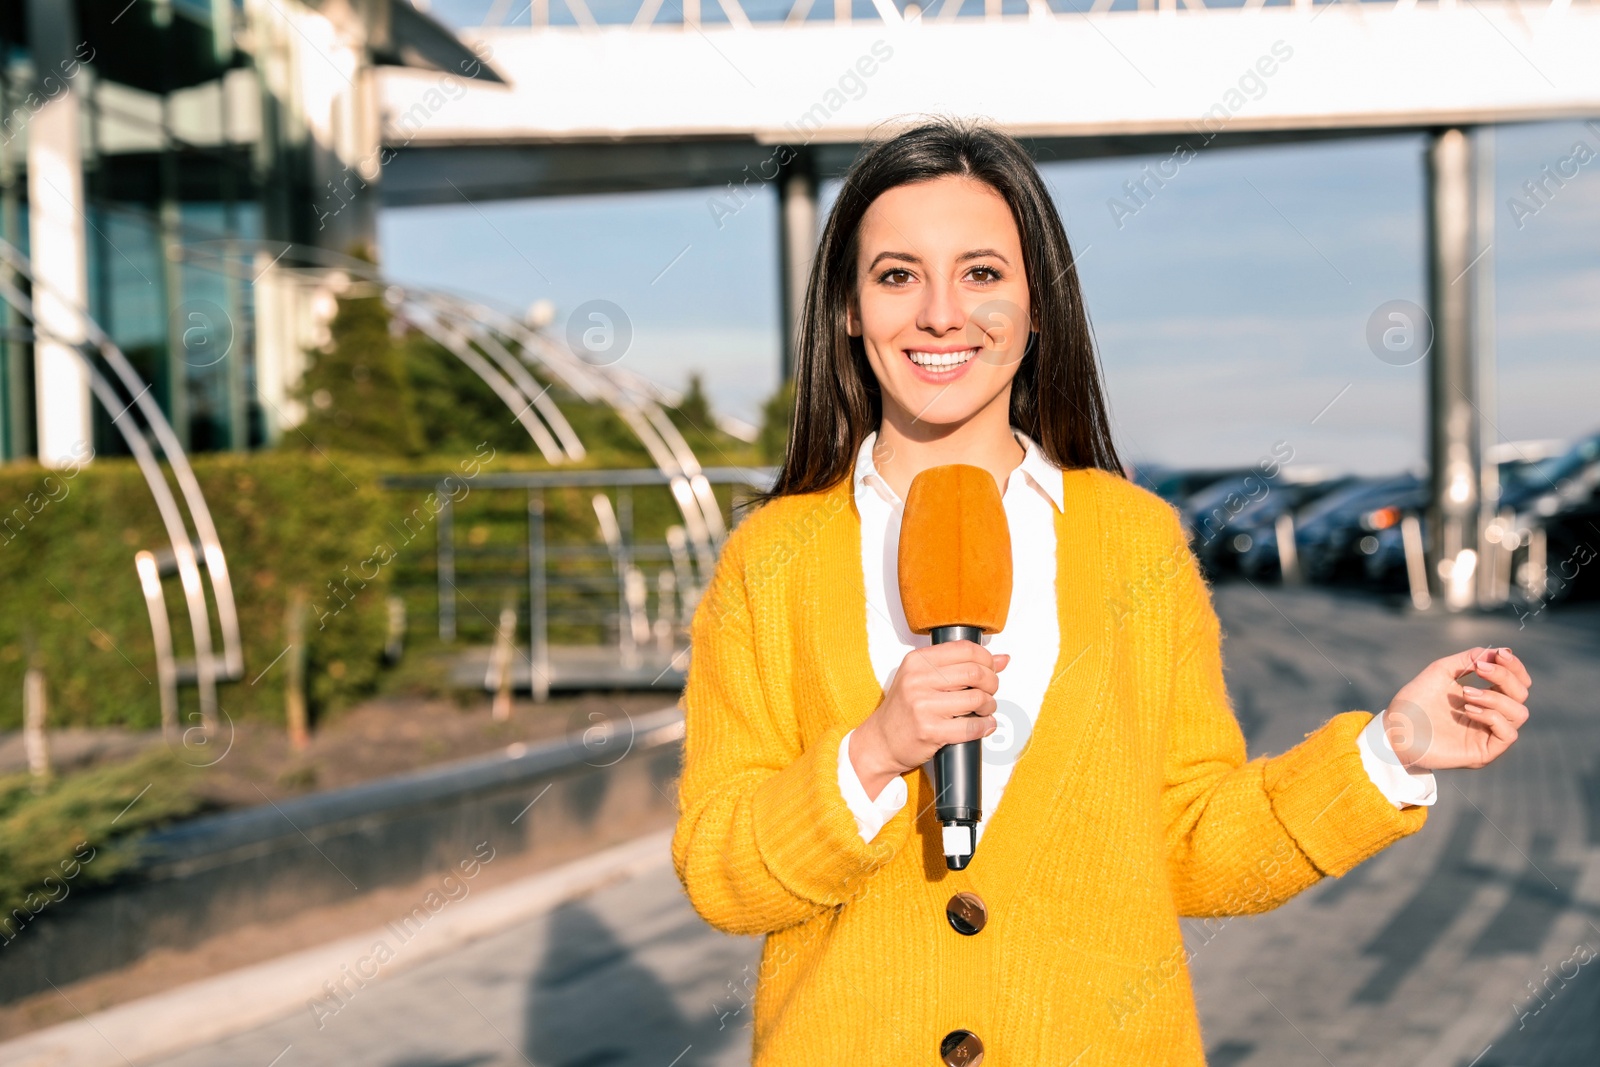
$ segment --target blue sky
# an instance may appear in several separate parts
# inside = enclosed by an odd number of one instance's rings
[[[1365,342],[1366,323],[1376,307],[1394,298],[1424,303],[1423,138],[1409,135],[1327,143],[1208,151],[1187,164],[1137,213],[1117,221],[1107,204],[1154,156],[1044,166],[1075,248],[1099,345],[1120,449],[1128,460],[1196,464],[1252,463],[1288,441],[1296,463],[1375,473],[1420,465],[1424,455],[1423,392],[1426,362],[1398,368],[1376,359]],[[554,302],[561,316],[588,299],[609,299],[625,309],[635,330],[627,365],[657,380],[681,386],[691,369],[703,372],[713,404],[750,419],[777,383],[778,339],[775,202],[771,189],[718,227],[704,190],[388,209],[379,222],[385,270],[398,280],[461,291],[518,311],[540,297]],[[1499,375],[1491,418],[1501,440],[1573,436],[1600,427],[1600,181],[1597,157],[1538,207],[1519,188],[1583,142],[1600,155],[1600,124],[1555,123],[1500,128],[1496,133],[1497,206],[1494,257]],[[1513,195],[1537,213],[1511,210]]]

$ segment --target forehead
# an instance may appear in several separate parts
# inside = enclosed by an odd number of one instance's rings
[[[861,222],[860,247],[862,254],[870,257],[886,250],[906,252],[924,259],[947,254],[958,254],[972,248],[990,247],[1007,254],[1020,250],[1020,235],[1008,203],[992,186],[973,178],[948,175],[934,180],[898,186],[883,193],[868,208]]]

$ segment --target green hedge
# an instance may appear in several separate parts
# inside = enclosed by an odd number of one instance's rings
[[[381,489],[380,473],[549,469],[502,401],[455,357],[413,330],[397,332],[378,295],[356,287],[340,301],[328,350],[312,352],[300,391],[308,417],[273,450],[199,455],[192,460],[229,563],[244,645],[245,678],[223,685],[218,700],[227,717],[282,720],[284,700],[287,605],[297,588],[310,599],[308,680],[312,715],[328,713],[373,690],[380,681],[387,595],[399,589],[415,618],[432,619],[436,598],[435,535],[437,504],[427,491]],[[159,726],[160,714],[150,622],[134,569],[134,552],[169,545],[149,490],[132,459],[103,455],[84,465],[50,472],[30,462],[0,466],[0,588],[7,592],[0,618],[0,730],[20,727],[22,678],[31,663],[46,673],[51,725]],[[463,580],[472,602],[461,607],[459,633],[463,640],[487,640],[502,592],[526,589],[526,500],[520,493],[467,493],[456,510]],[[755,464],[781,446],[782,401],[770,409],[763,451],[716,431],[698,376],[692,377],[683,404],[668,413],[706,464]],[[590,452],[583,467],[649,467],[649,456],[616,412],[556,388],[550,393]],[[595,544],[597,527],[588,490],[550,493],[547,531],[552,544]],[[655,541],[678,516],[666,489],[634,491],[636,536]],[[170,577],[164,587],[179,658],[193,658],[187,614],[178,579]],[[554,640],[594,640],[598,626],[555,627]],[[192,687],[179,687],[185,725],[196,710]],[[566,592],[552,587],[552,608],[560,611]],[[221,641],[212,603],[213,636]]]
[[[0,586],[8,590],[0,632],[0,729],[20,727],[22,676],[31,661],[43,669],[47,682],[51,725],[160,726],[160,710],[150,623],[133,563],[138,549],[157,550],[169,544],[146,483],[131,459],[103,456],[78,470],[48,471],[30,463],[0,467]],[[281,663],[256,680],[285,647],[285,610],[292,588],[304,587],[313,605],[324,604],[325,628],[311,622],[312,700],[333,706],[373,686],[379,666],[373,649],[382,645],[385,621],[383,595],[390,575],[382,572],[364,588],[354,580],[348,606],[332,599],[330,584],[340,583],[371,554],[400,503],[377,487],[377,468],[360,458],[274,451],[255,454],[209,454],[192,461],[227,557],[243,636],[246,679],[222,687],[220,705],[233,718],[281,717],[285,676]],[[179,657],[193,657],[186,611],[177,577],[164,582]],[[192,709],[193,691],[181,688],[186,716]],[[214,638],[220,642],[214,602],[210,606]]]
[[[283,721],[287,603],[297,586],[308,595],[308,677],[313,715],[326,715],[375,690],[381,681],[387,594],[399,592],[408,602],[411,636],[426,643],[433,628],[437,582],[435,501],[428,490],[385,490],[378,485],[382,473],[548,470],[541,458],[481,447],[455,454],[373,460],[345,453],[284,450],[200,455],[192,460],[228,559],[244,644],[245,678],[220,687],[219,704],[230,718]],[[7,593],[0,631],[0,729],[20,728],[23,674],[31,661],[46,673],[52,727],[79,725],[159,726],[160,715],[150,623],[132,560],[139,549],[160,550],[168,541],[145,482],[131,459],[103,456],[78,470],[49,471],[30,463],[0,466],[0,585]],[[496,582],[517,597],[525,621],[526,498],[522,492],[480,490],[464,477],[469,490],[456,507],[459,583],[470,602],[459,605],[459,637],[464,643],[488,641],[499,604]],[[599,544],[590,490],[549,491],[546,532],[552,546]],[[634,490],[636,536],[659,543],[667,526],[681,520],[666,488]],[[175,575],[163,585],[179,657],[193,656],[185,604]],[[583,467],[635,466],[633,455],[592,452]],[[552,640],[596,640],[597,628],[557,627]],[[196,708],[193,687],[179,687],[186,723]],[[754,464],[757,455],[746,445],[728,461]],[[563,593],[552,588],[552,610],[561,611]],[[726,515],[729,490],[718,487]],[[213,634],[221,641],[211,602]]]

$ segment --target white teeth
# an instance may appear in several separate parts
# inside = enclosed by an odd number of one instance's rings
[[[969,349],[958,352],[938,353],[908,350],[907,355],[912,361],[920,366],[938,368],[944,368],[958,366],[965,363],[976,354],[977,349]]]

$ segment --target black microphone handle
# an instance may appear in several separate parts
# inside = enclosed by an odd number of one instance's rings
[[[975,851],[976,826],[982,816],[982,758],[981,739],[941,747],[934,755],[934,782],[936,794],[936,819],[944,826],[966,826],[975,850],[961,855],[946,855],[947,867],[953,870],[965,869]],[[982,631],[980,627],[964,625],[934,627],[930,632],[932,644],[966,640],[981,644]]]

